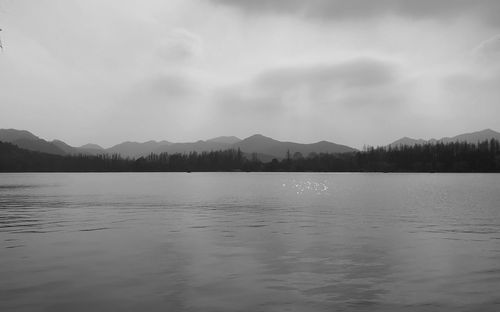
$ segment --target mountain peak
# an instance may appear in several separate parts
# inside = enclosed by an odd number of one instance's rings
[[[21,148],[36,151],[46,152],[46,153],[62,155],[66,154],[66,151],[63,149],[71,149],[71,147],[67,146],[64,142],[60,141],[55,141],[55,143],[48,142],[45,140],[41,139],[30,132],[25,130],[9,129],[0,129],[0,141],[7,142],[14,144]],[[66,145],[65,147],[64,148],[58,147],[62,144]]]
[[[207,142],[222,143],[229,144],[233,144],[237,143],[241,141],[242,140],[235,136],[220,136],[218,137],[217,137],[207,140]]]
[[[496,135],[500,134],[500,133],[493,130],[489,128],[482,130],[477,133],[490,134]]]
[[[26,130],[20,130],[9,128],[11,129],[0,129],[0,141],[9,142],[10,142],[21,139],[26,139],[35,140],[39,139],[39,138],[30,132]]]
[[[298,152],[304,155],[314,152],[315,153],[339,153],[354,152],[356,150],[347,146],[341,145],[326,141],[321,141],[316,143],[306,144],[279,141],[265,136],[261,134],[256,134],[248,137],[234,145],[235,148],[239,148],[246,153],[256,153],[273,157],[278,158],[286,157],[287,153],[294,153]]]
[[[99,145],[91,143],[89,143],[84,145],[83,145],[78,148],[89,149],[104,149]]]
[[[261,134],[255,134],[253,135],[252,135],[244,139],[245,140],[270,140],[277,141],[269,137],[265,136]]]

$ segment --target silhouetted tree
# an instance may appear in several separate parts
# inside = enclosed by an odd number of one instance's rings
[[[233,149],[220,151],[180,153],[170,154],[166,153],[152,154],[135,159],[123,158],[116,154],[62,156],[24,150],[12,144],[0,142],[0,172],[21,172],[25,171],[44,172],[72,171],[77,172],[159,171],[322,171],[376,171],[399,172],[500,172],[500,144],[496,139],[475,143],[457,142],[390,147],[368,147],[363,151],[342,154],[310,153],[306,158],[296,151],[291,158],[291,152],[287,151],[286,158],[280,160],[276,158],[266,164],[260,161],[257,154],[252,153],[249,161],[240,149]]]

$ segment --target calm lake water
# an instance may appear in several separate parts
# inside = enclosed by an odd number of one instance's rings
[[[65,174],[0,174],[0,311],[500,311],[500,174],[367,174],[167,173]]]

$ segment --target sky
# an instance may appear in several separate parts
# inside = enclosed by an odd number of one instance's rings
[[[47,140],[60,139],[75,147],[91,142],[108,147],[123,141],[167,140],[174,142],[186,142],[226,135],[234,135],[243,138],[258,133],[280,140],[308,143],[326,140],[359,148],[365,145],[385,145],[403,136],[428,139],[454,135],[490,128],[500,132],[500,1],[496,0],[347,0],[100,0],[0,0],[0,36],[4,49],[0,56],[0,128],[26,129]]]

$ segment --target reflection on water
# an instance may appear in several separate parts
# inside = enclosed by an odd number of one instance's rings
[[[388,311],[500,311],[500,175],[416,174],[327,174],[164,173],[156,174],[0,174],[0,311]]]

